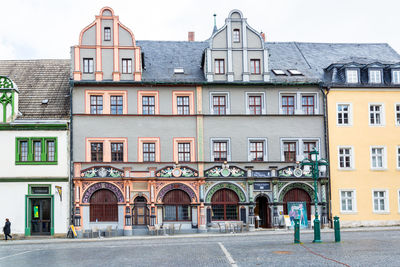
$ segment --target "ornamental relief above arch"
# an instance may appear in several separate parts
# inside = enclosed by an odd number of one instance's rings
[[[107,182],[97,182],[99,183],[94,183],[87,188],[84,192],[82,196],[82,203],[90,203],[91,196],[97,191],[102,189],[106,189],[109,190],[114,193],[117,198],[119,204],[120,203],[124,202],[124,196],[121,190],[115,185],[111,183]]]
[[[160,189],[157,194],[156,202],[161,204],[165,195],[165,194],[172,190],[179,189],[177,190],[181,190],[187,193],[191,199],[191,202],[196,202],[198,201],[198,197],[196,192],[188,185],[183,183],[169,183]]]
[[[308,195],[310,196],[311,200],[314,200],[314,191],[311,185],[307,183],[297,182],[293,182],[295,183],[289,183],[285,186],[283,187],[279,193],[279,202],[283,202],[283,199],[287,192],[291,190],[292,189],[299,188],[297,189],[302,189],[307,192]]]
[[[211,187],[206,194],[205,202],[208,203],[210,203],[212,197],[215,192],[221,189],[225,189],[223,188],[229,189],[235,192],[239,198],[239,201],[242,202],[246,202],[246,195],[244,191],[237,185],[232,183],[224,182],[220,182],[222,183],[218,183],[212,186]]]

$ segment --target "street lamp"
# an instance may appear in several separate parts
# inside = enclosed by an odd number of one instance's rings
[[[311,167],[312,176],[314,180],[314,198],[315,208],[314,231],[314,238],[313,242],[316,243],[321,243],[320,224],[320,222],[318,212],[318,206],[317,181],[319,177],[319,172],[320,170],[324,172],[326,171],[326,167],[328,166],[328,161],[325,159],[319,159],[318,161],[318,152],[315,147],[314,150],[309,153],[310,157],[303,160],[300,164],[300,165],[305,167],[305,169]]]

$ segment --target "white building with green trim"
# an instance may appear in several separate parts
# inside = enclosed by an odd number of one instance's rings
[[[65,234],[68,230],[70,209],[69,164],[70,155],[69,144],[69,110],[70,104],[69,91],[69,60],[19,60],[17,61],[0,61],[0,135],[1,143],[0,162],[3,167],[0,176],[0,223],[4,222],[5,218],[10,218],[12,234],[25,235],[50,235]]]

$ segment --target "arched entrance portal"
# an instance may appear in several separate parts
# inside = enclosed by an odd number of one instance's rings
[[[137,196],[134,201],[133,216],[133,224],[136,225],[147,225],[148,223],[148,213],[147,202],[146,198],[142,196]]]
[[[288,214],[288,203],[293,202],[306,202],[307,216],[308,220],[312,219],[311,218],[311,199],[309,195],[305,190],[299,188],[296,188],[289,190],[285,195],[283,199],[284,205],[284,214]]]
[[[268,204],[268,199],[266,196],[262,196],[262,195],[256,198],[256,206],[254,211],[255,215],[255,216],[259,216],[260,219],[258,227],[267,228],[271,228],[271,213],[270,208]]]
[[[92,194],[90,201],[90,222],[111,222],[118,221],[118,207],[117,202],[118,204],[117,198],[114,193],[109,190],[105,189],[101,189]]]

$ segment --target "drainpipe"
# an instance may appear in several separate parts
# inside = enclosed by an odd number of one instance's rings
[[[70,180],[69,178],[70,186],[70,216],[69,221],[70,219],[70,224],[74,224],[73,218],[74,214],[74,185],[72,179],[74,174],[73,161],[73,130],[72,132],[73,126],[73,115],[72,117],[73,111],[72,100],[73,88],[74,86],[73,81],[70,81],[70,128],[69,126],[70,134]]]

